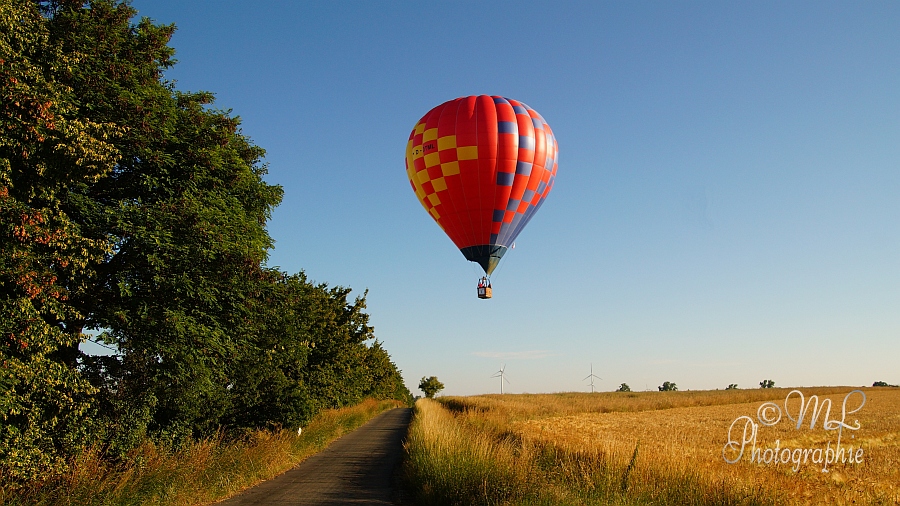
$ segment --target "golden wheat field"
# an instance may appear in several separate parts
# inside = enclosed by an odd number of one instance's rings
[[[536,472],[548,475],[540,490],[557,489],[556,497],[566,497],[566,483],[579,490],[577,497],[592,497],[592,490],[603,488],[596,503],[674,503],[713,504],[900,504],[900,388],[861,388],[858,393],[848,395],[855,387],[798,388],[807,407],[801,428],[796,428],[802,402],[796,392],[785,402],[792,389],[763,389],[722,391],[573,394],[497,395],[439,398],[440,404],[473,441],[492,439],[494,454],[508,453],[510,472],[534,485]],[[547,451],[554,451],[554,464],[545,465]],[[813,395],[821,411],[814,421]],[[729,440],[735,441],[731,448],[724,448]],[[530,503],[534,501],[511,501],[507,503]]]

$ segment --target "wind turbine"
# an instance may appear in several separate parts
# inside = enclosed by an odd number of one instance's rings
[[[594,393],[594,378],[599,379],[597,380],[601,380],[603,379],[593,374],[592,367],[592,363],[591,365],[591,374],[583,379],[583,381],[589,379],[591,380],[590,385],[591,389],[591,393]]]
[[[500,378],[500,390],[501,396],[503,393],[503,383],[505,380],[508,384],[509,383],[505,376],[505,363],[500,369],[500,370],[493,375],[492,374],[491,378],[498,377]]]

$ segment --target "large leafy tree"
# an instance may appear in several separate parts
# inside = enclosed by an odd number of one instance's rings
[[[119,153],[112,142],[121,131],[113,125],[80,116],[74,90],[54,78],[77,63],[77,57],[63,52],[53,42],[43,18],[32,3],[3,1],[0,5],[0,361],[0,459],[7,474],[30,479],[40,469],[59,469],[83,425],[93,387],[75,371],[72,352],[83,338],[81,327],[86,314],[74,300],[88,297],[96,279],[95,270],[109,250],[105,238],[90,237],[68,211],[68,192],[72,184],[91,185],[111,173]]]
[[[168,42],[175,27],[155,25],[147,19],[132,23],[136,11],[121,0],[0,0],[0,335],[0,474],[26,480],[56,469],[84,443],[101,441],[110,456],[121,458],[148,437],[172,441],[208,434],[224,426],[234,428],[274,427],[306,422],[319,408],[344,406],[368,396],[409,399],[398,370],[372,333],[363,297],[349,301],[350,289],[310,283],[303,273],[291,275],[264,266],[272,241],[264,225],[283,194],[281,188],[264,182],[263,151],[241,133],[239,118],[214,107],[211,93],[180,93],[163,75],[174,62]],[[119,354],[106,357],[86,356],[78,349],[90,329]]]
[[[181,436],[212,431],[228,408],[228,369],[247,348],[240,338],[259,336],[245,328],[256,320],[244,304],[252,294],[248,278],[257,273],[271,243],[264,224],[282,190],[263,181],[262,151],[240,133],[238,119],[208,107],[213,97],[207,93],[178,93],[161,75],[173,63],[167,43],[174,27],[130,22],[135,12],[125,3],[111,1],[38,3],[20,0],[1,4],[0,83],[3,100],[0,112],[0,211],[2,218],[1,328],[4,336],[0,452],[8,452],[13,466],[21,459],[21,469],[51,468],[63,451],[59,435],[61,426],[90,426],[70,419],[86,414],[93,389],[76,369],[80,361],[104,393],[94,413],[112,419],[114,433],[155,428]],[[86,359],[78,350],[85,328],[105,329],[102,339],[122,352],[118,358]]]
[[[107,371],[121,370],[114,392],[141,395],[119,402],[156,403],[151,428],[166,428],[177,436],[212,432],[228,408],[229,365],[252,344],[241,341],[255,320],[248,312],[247,302],[271,241],[264,224],[281,197],[281,188],[263,182],[262,149],[253,145],[239,130],[239,119],[209,107],[214,98],[208,93],[180,93],[161,77],[174,60],[168,42],[174,27],[153,25],[147,18],[135,25],[130,22],[135,12],[128,4],[109,0],[96,0],[89,3],[60,1],[48,4],[50,35],[65,53],[81,55],[79,64],[59,78],[73,89],[81,114],[96,122],[117,124],[124,132],[113,142],[121,155],[114,169],[94,183],[72,187],[68,211],[85,225],[85,233],[111,241],[111,253],[99,270],[100,281],[95,292],[79,301],[90,327],[106,330],[102,338],[122,351],[124,367],[107,363]]]

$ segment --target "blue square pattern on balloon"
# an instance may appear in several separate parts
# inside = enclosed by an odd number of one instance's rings
[[[497,172],[497,179],[496,184],[502,186],[512,186],[515,177],[515,173]]]
[[[501,121],[498,124],[498,132],[502,134],[514,134],[518,133],[517,122]]]
[[[525,135],[519,135],[519,148],[524,149],[535,150],[535,141],[534,137],[529,136]]]
[[[533,164],[529,162],[521,161],[521,160],[517,162],[516,173],[521,175],[530,176],[532,169]]]
[[[524,216],[523,214],[518,214],[518,213],[513,216],[510,226],[513,230],[513,238],[518,234],[520,228],[520,224]]]

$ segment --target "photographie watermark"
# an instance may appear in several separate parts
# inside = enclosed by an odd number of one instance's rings
[[[812,395],[808,399],[798,390],[792,390],[785,398],[783,411],[775,402],[766,402],[758,407],[756,420],[749,416],[741,416],[735,419],[729,427],[726,442],[722,451],[723,459],[729,464],[734,464],[749,456],[749,462],[768,465],[790,465],[793,471],[798,471],[802,465],[811,464],[823,466],[820,471],[827,474],[829,465],[838,463],[847,464],[862,464],[864,455],[863,448],[850,445],[842,445],[843,430],[856,431],[860,429],[859,421],[855,419],[853,424],[847,424],[847,416],[859,412],[866,402],[865,393],[860,390],[854,390],[846,394],[843,400],[839,419],[831,417],[832,399],[823,399],[821,404],[817,395]],[[823,414],[821,430],[837,432],[836,444],[832,448],[832,441],[827,441],[825,446],[804,448],[796,447],[781,447],[781,441],[776,439],[773,447],[756,446],[760,427],[776,426],[785,416],[794,426],[794,430],[803,430],[804,421],[808,420],[809,430],[815,430],[818,419]],[[796,417],[791,414],[790,403],[791,399],[796,399]]]

